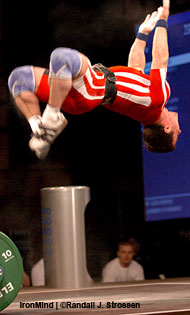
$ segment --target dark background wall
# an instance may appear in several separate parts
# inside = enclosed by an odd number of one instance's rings
[[[183,276],[189,276],[189,260],[187,255],[190,239],[189,220],[172,221],[152,223],[146,223],[144,219],[143,178],[141,145],[141,128],[140,124],[130,119],[100,108],[81,116],[73,116],[65,114],[69,121],[69,125],[54,143],[49,155],[45,161],[39,161],[29,149],[28,144],[31,132],[25,120],[16,110],[9,95],[7,88],[7,79],[10,72],[14,67],[29,64],[48,67],[50,53],[55,47],[62,46],[71,47],[79,50],[88,56],[92,63],[101,62],[107,66],[122,64],[126,66],[129,50],[135,37],[134,25],[143,21],[145,15],[161,5],[161,1],[139,0],[130,1],[124,0],[100,1],[86,3],[86,1],[46,1],[42,7],[37,1],[23,3],[0,0],[0,157],[0,230],[10,235],[19,248],[24,258],[25,268],[29,273],[32,266],[42,255],[41,219],[40,208],[40,188],[50,186],[77,185],[88,185],[91,190],[91,201],[86,210],[86,222],[87,256],[88,269],[92,277],[99,278],[104,264],[115,255],[118,241],[132,235],[138,238],[141,244],[140,257],[148,278],[155,278],[160,273],[165,273],[168,277]],[[181,12],[188,9],[188,0],[177,0],[172,2],[171,13]]]

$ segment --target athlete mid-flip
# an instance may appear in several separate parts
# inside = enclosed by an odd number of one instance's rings
[[[81,114],[90,111],[96,107],[101,105],[108,109],[130,117],[135,120],[139,121],[144,125],[143,136],[146,145],[149,151],[154,152],[168,152],[175,149],[178,136],[181,132],[179,126],[177,113],[168,111],[165,107],[170,95],[170,90],[169,85],[166,80],[168,60],[169,56],[168,50],[167,27],[167,22],[169,14],[169,0],[163,0],[163,6],[158,8],[158,10],[148,15],[140,26],[137,36],[130,50],[128,61],[128,67],[124,66],[115,66],[108,69],[100,64],[92,66],[88,58],[81,53],[75,50],[61,47],[54,50],[50,57],[50,69],[32,66],[25,66],[14,69],[10,75],[8,83],[10,91],[17,105],[28,121],[31,127],[33,134],[30,140],[29,146],[41,160],[46,157],[53,141],[67,125],[67,121],[61,110],[73,114]],[[149,33],[155,28],[155,32],[153,37],[152,60],[150,75],[146,75],[143,71],[145,66],[145,56],[144,52]],[[46,102],[46,107],[42,115],[40,110],[39,101]]]

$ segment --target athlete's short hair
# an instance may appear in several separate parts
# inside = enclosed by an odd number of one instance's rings
[[[173,131],[169,133],[166,133],[163,126],[158,124],[153,124],[155,125],[148,125],[144,127],[143,132],[143,138],[145,145],[148,150],[148,151],[156,153],[166,153],[174,151],[176,147],[176,143],[174,146],[173,141]]]

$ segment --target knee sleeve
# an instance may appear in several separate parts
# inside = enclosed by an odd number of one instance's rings
[[[35,80],[32,66],[24,66],[16,68],[11,72],[11,73],[8,80],[8,85],[10,92],[11,93],[13,97],[15,97],[19,95],[23,92],[28,91],[34,92],[35,90]]]
[[[50,59],[50,72],[49,77],[54,77],[66,79],[71,79],[77,76],[77,75],[80,71],[81,67],[81,59],[79,54],[78,51],[68,48],[56,48],[52,53]]]

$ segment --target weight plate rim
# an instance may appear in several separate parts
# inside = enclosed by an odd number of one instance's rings
[[[4,310],[6,308],[13,302],[21,288],[23,277],[23,264],[21,255],[17,247],[13,241],[5,234],[2,232],[0,232],[0,240],[2,235],[2,237],[3,241],[7,243],[9,247],[13,250],[16,256],[16,259],[18,263],[18,276],[17,280],[20,285],[17,285],[17,289],[13,290],[15,291],[14,293],[9,300],[7,299],[5,299],[5,302],[4,300],[1,306],[0,304],[0,311]]]

